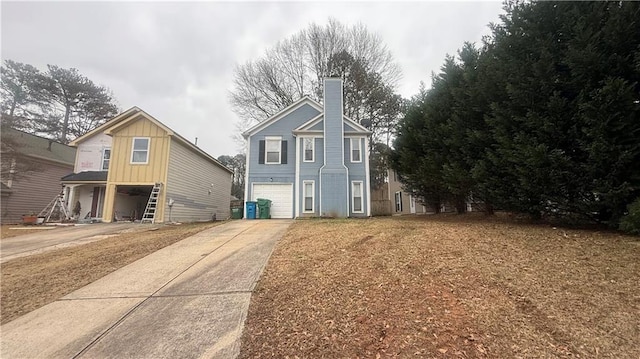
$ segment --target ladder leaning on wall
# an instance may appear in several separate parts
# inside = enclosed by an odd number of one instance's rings
[[[147,221],[154,224],[159,195],[160,191],[162,187],[162,183],[159,182],[154,184],[145,209],[144,213],[140,222],[141,224]]]

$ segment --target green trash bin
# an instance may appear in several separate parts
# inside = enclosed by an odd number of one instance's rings
[[[242,210],[242,208],[232,208],[232,219],[242,219],[243,215]]]
[[[271,217],[270,212],[270,208],[272,201],[268,199],[263,199],[259,198],[258,200],[257,198],[257,202],[259,213],[259,217],[257,218],[264,219],[270,219]]]

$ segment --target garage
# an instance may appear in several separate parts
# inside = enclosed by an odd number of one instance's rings
[[[293,218],[293,184],[277,184],[253,184],[252,195],[253,202],[259,198],[270,199],[272,203],[270,210],[271,218]]]

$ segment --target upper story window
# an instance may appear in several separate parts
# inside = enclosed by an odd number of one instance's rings
[[[282,140],[282,136],[266,136],[264,140],[260,140],[259,143],[258,164],[287,164],[287,140]]]
[[[270,164],[281,164],[281,138],[266,138],[265,143],[266,141],[265,163]]]
[[[315,139],[313,138],[305,138],[303,139],[304,151],[304,162],[314,162],[314,149]]]
[[[360,138],[351,138],[350,140],[350,144],[351,162],[362,162],[361,146],[361,142],[362,142]]]
[[[144,138],[138,137],[133,138],[132,148],[131,163],[134,164],[147,164],[149,159],[150,138],[146,137]]]
[[[102,163],[101,170],[104,171],[108,170],[109,168],[110,158],[111,150],[112,149],[107,147],[103,149],[102,159]]]

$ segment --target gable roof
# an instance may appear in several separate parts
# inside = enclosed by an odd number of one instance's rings
[[[243,137],[247,138],[274,123],[306,104],[311,106],[321,113],[292,131],[294,133],[313,131],[309,129],[324,119],[324,108],[322,104],[312,99],[308,96],[305,96],[298,100],[264,121],[261,122],[246,130],[242,133]],[[355,130],[354,132],[365,134],[372,134],[372,132],[356,122],[352,120],[347,116],[343,116],[343,122],[344,122]]]
[[[312,127],[323,121],[324,117],[324,113],[320,113],[320,114],[315,117],[314,117],[297,128],[293,130],[294,133],[304,131],[310,131]]]
[[[195,153],[200,155],[211,162],[212,162],[228,172],[232,173],[234,172],[216,159],[177,133],[149,114],[135,106],[125,111],[93,130],[71,142],[70,145],[75,146],[98,134],[103,133],[111,135],[116,131],[131,122],[140,119],[140,116],[150,121],[167,132],[168,136],[169,136],[186,146],[190,150]]]
[[[141,117],[151,122],[155,125],[160,128],[167,133],[167,135],[171,136],[175,135],[175,132],[165,125],[141,109],[137,114],[133,114],[105,129],[104,133],[108,135],[112,135],[119,130],[127,126],[132,122],[139,120]]]
[[[343,116],[343,121],[347,123],[350,127],[354,128],[356,131],[361,132],[365,132],[369,134],[372,134],[372,131],[369,130],[363,126],[354,121],[348,117],[347,116]]]
[[[75,161],[76,149],[72,147],[47,138],[42,137],[8,127],[2,129],[3,135],[11,138],[16,141],[16,148],[14,150],[22,154],[33,158],[46,160],[72,166]]]
[[[107,129],[117,124],[133,115],[138,113],[142,111],[142,110],[135,106],[117,115],[103,124],[70,142],[69,144],[72,146],[76,146],[80,143],[92,137],[97,134],[101,133]]]
[[[324,121],[324,113],[322,113],[306,122],[297,128],[293,130],[293,134],[308,132],[321,132],[318,130],[312,130],[313,127],[320,123]],[[361,125],[352,120],[348,116],[343,116],[343,123],[350,127],[354,131],[346,131],[344,132],[353,133],[369,134],[373,133]]]
[[[305,96],[290,105],[269,118],[263,121],[248,129],[242,133],[243,137],[247,138],[252,135],[266,127],[276,122],[297,109],[305,105],[309,105],[319,111],[323,113],[323,108],[321,104],[307,96]]]

